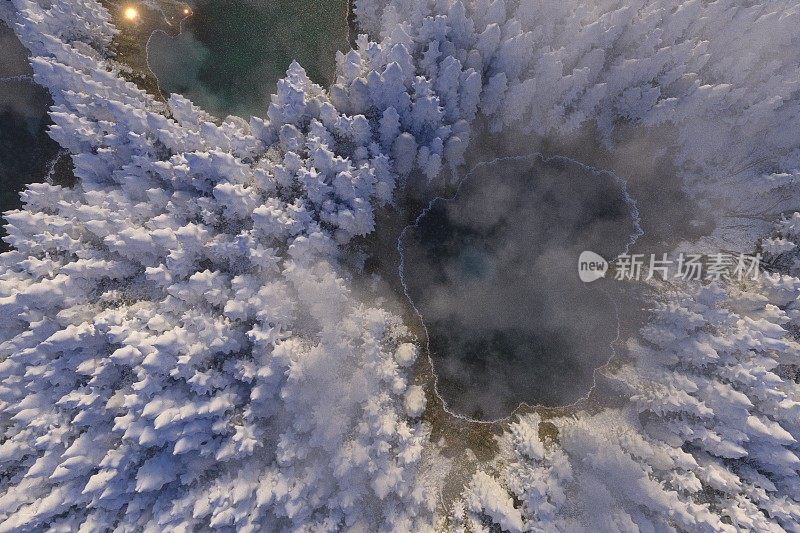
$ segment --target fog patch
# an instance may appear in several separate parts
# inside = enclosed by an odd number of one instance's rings
[[[594,171],[565,158],[505,160],[481,166],[464,180],[455,198],[434,200],[413,226],[405,231],[400,242],[403,257],[401,272],[407,294],[427,327],[438,392],[452,411],[471,418],[491,420],[507,416],[522,403],[552,407],[568,405],[586,396],[594,384],[593,371],[609,361],[618,332],[612,281],[602,280],[587,286],[578,278],[577,261],[581,251],[592,250],[609,259],[626,250],[639,231],[635,209],[620,180],[611,174]]]

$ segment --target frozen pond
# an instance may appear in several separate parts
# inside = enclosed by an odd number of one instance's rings
[[[453,412],[473,418],[490,420],[507,416],[521,403],[555,406],[568,405],[587,395],[593,384],[593,371],[608,362],[618,330],[613,281],[603,280],[588,285],[581,282],[576,271],[579,254],[590,249],[609,259],[624,251],[638,230],[634,208],[626,195],[623,184],[610,174],[595,172],[570,160],[529,158],[484,165],[466,178],[454,199],[436,199],[400,239],[403,254],[402,275],[409,298],[421,316],[429,335],[431,354],[440,394]]]

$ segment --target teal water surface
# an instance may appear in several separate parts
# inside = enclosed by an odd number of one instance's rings
[[[297,60],[306,70],[312,80],[327,87],[334,79],[336,51],[349,49],[347,16],[348,0],[317,1],[303,0],[195,0],[193,15],[184,21],[182,33],[175,38],[158,32],[151,37],[148,47],[149,64],[164,92],[183,94],[207,110],[219,116],[233,114],[247,118],[251,115],[263,116],[278,79],[282,78],[293,60]]]

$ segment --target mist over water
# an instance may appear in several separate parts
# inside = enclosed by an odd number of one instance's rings
[[[634,209],[621,182],[611,174],[596,172],[566,159],[545,160],[533,158],[485,165],[466,179],[454,199],[437,199],[411,229],[406,231],[400,242],[403,253],[402,277],[409,297],[426,326],[439,391],[451,410],[472,418],[489,420],[505,417],[522,403],[553,407],[571,404],[585,396],[593,386],[593,371],[609,361],[618,330],[613,281],[602,280],[586,286],[577,276],[577,260],[582,250],[592,250],[609,259],[624,251],[638,230]]]

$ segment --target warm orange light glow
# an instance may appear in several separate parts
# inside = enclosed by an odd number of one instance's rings
[[[136,21],[139,17],[139,12],[134,6],[130,6],[125,8],[123,14],[125,19],[129,21]]]
[[[187,7],[186,6],[183,10],[183,14],[186,15],[190,15],[191,13],[191,9]]]

